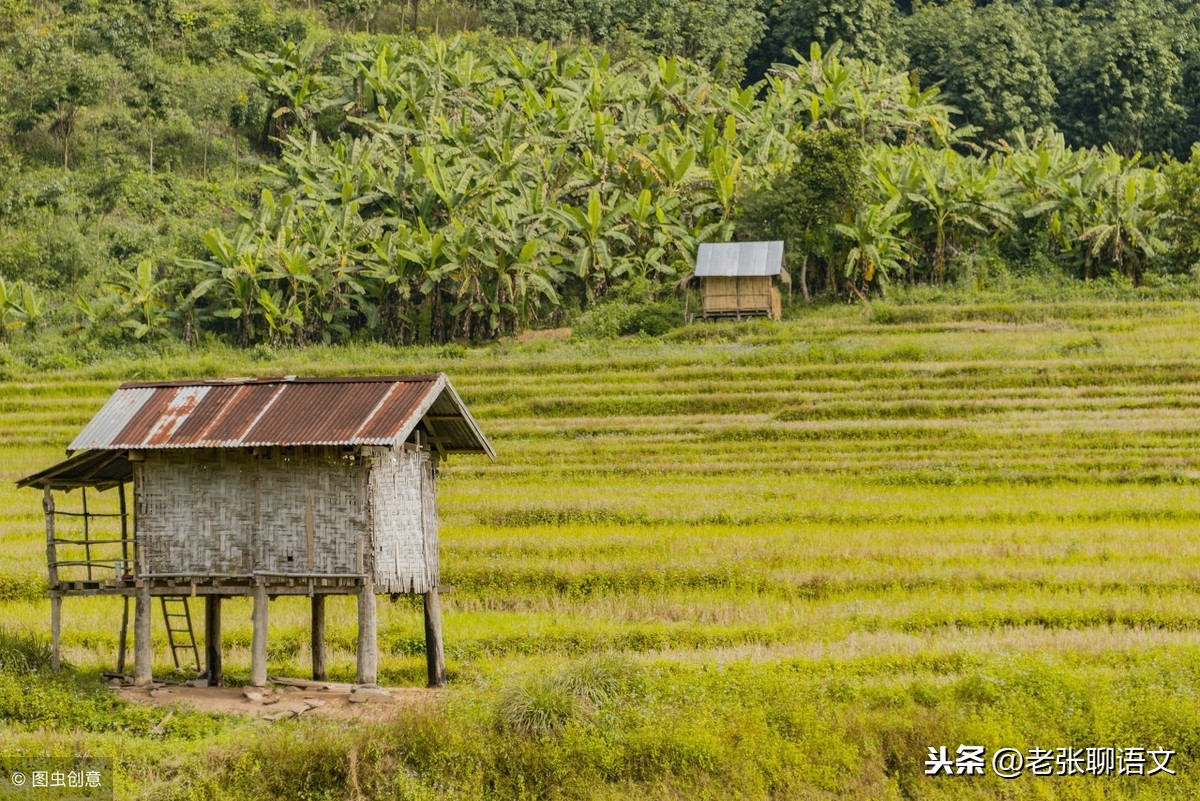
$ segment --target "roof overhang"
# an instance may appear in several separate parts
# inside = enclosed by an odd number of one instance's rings
[[[444,374],[421,376],[329,378],[277,378],[137,383],[123,383],[72,442],[65,461],[20,480],[17,486],[47,486],[66,489],[83,486],[111,487],[132,477],[129,451],[263,447],[350,446],[400,446],[419,430],[439,454],[482,453],[494,459],[496,452]]]
[[[132,467],[126,451],[84,451],[75,454],[65,460],[43,470],[21,479],[17,483],[17,487],[49,487],[53,489],[68,490],[85,487],[92,487],[105,490],[132,480]]]

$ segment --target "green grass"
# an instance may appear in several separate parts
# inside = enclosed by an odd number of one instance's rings
[[[22,749],[80,749],[121,758],[122,798],[535,798],[1192,798],[1199,794],[1200,660],[1200,308],[1188,303],[1084,300],[1056,304],[908,305],[818,309],[786,322],[691,326],[655,340],[506,343],[477,349],[394,349],[376,345],[296,351],[164,350],[38,374],[10,358],[0,406],[0,618],[6,631],[44,633],[48,621],[39,498],[10,481],[52,462],[121,379],[213,375],[447,372],[497,448],[498,461],[453,457],[439,484],[446,649],[452,684],[437,705],[412,710],[390,724],[355,727],[316,721],[261,727],[230,720],[184,721],[180,732],[153,733],[139,722],[117,733],[91,719],[142,714],[81,704],[83,718],[53,704],[3,716],[0,734]],[[995,747],[1175,747],[1177,776],[929,780],[920,773],[927,747],[976,742]],[[64,654],[77,671],[60,687],[39,668],[7,674],[3,695],[43,690],[94,698],[97,673],[113,665],[120,608],[115,600],[66,600]],[[424,645],[418,604],[380,602],[381,675],[390,683],[421,684]],[[272,602],[271,672],[303,673],[309,614],[301,599]],[[329,608],[332,677],[353,678],[355,634],[352,599],[334,599]],[[248,676],[249,605],[234,601],[224,619],[231,682]],[[156,620],[157,670],[167,673],[165,631]]]

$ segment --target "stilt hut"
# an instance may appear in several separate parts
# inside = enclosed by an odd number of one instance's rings
[[[682,281],[684,285],[695,279],[700,280],[701,302],[700,316],[704,319],[717,318],[742,318],[760,316],[781,319],[781,305],[780,282],[790,286],[790,277],[783,267],[783,241],[768,242],[704,243],[699,246],[695,270]]]
[[[439,600],[438,530],[435,489],[439,461],[453,453],[495,453],[444,374],[420,376],[349,378],[271,378],[122,384],[70,445],[67,459],[17,482],[43,491],[54,666],[58,666],[62,600],[72,596],[113,595],[125,598],[117,671],[124,673],[130,599],[134,601],[135,684],[152,682],[151,599],[160,598],[175,666],[181,652],[200,663],[188,600],[204,598],[205,671],[210,686],[221,683],[221,600],[235,595],[253,597],[252,684],[267,683],[268,600],[284,594],[311,598],[313,678],[325,679],[325,598],[331,595],[356,595],[358,600],[357,681],[370,686],[377,678],[376,593],[423,595],[429,684],[441,685],[445,678]],[[119,498],[103,506],[117,510],[99,514],[96,494],[116,489]],[[68,536],[59,531],[65,520],[72,521]],[[78,489],[78,504],[66,501]]]

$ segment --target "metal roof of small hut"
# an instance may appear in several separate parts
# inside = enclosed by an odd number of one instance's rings
[[[759,242],[701,243],[698,250],[694,275],[698,277],[740,277],[773,276],[781,274],[784,245],[783,241],[763,241]]]
[[[321,378],[280,377],[125,383],[120,386],[69,446],[71,458],[19,481],[18,486],[51,484],[57,486],[112,485],[131,472],[125,451],[153,449],[378,445],[395,446],[402,444],[422,421],[435,436],[442,453],[484,453],[494,459],[495,451],[443,373],[417,376]]]

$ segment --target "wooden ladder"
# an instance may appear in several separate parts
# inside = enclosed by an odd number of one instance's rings
[[[200,658],[195,639],[187,596],[160,596],[162,610],[175,669],[181,668],[179,654],[179,650],[191,650],[197,671],[200,669]]]

